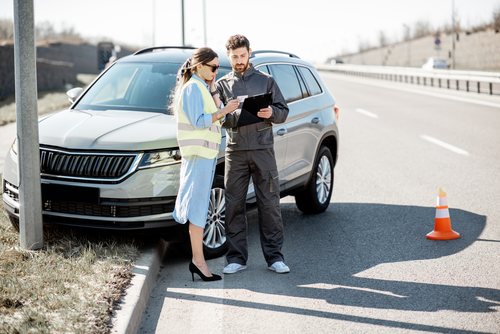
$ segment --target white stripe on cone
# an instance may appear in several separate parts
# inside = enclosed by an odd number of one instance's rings
[[[440,207],[444,206],[448,206],[447,199],[446,197],[438,197],[437,200],[437,206]]]
[[[436,209],[436,217],[434,218],[450,218],[449,212],[448,208],[444,209]]]

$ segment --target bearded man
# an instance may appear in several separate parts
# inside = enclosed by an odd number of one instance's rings
[[[225,175],[226,207],[226,237],[228,242],[227,265],[223,270],[223,274],[232,274],[245,269],[248,257],[246,205],[246,199],[250,178],[252,177],[257,199],[260,237],[262,250],[269,269],[279,273],[287,273],[291,270],[284,263],[284,258],[281,252],[284,240],[283,227],[280,206],[280,187],[274,151],[273,124],[285,123],[289,109],[279,88],[271,76],[254,68],[249,61],[252,53],[248,39],[241,35],[235,35],[230,37],[226,44],[227,55],[234,70],[217,81],[215,94],[219,94],[222,102],[226,105],[230,100],[263,94],[271,93],[271,102],[269,106],[260,110],[257,114],[263,121],[247,125],[238,125],[238,120],[241,114],[239,110],[227,115],[222,127],[226,129]]]

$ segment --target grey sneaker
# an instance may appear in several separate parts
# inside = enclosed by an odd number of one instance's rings
[[[232,274],[245,269],[247,268],[246,265],[242,265],[237,263],[230,263],[224,268],[223,273],[226,274]]]
[[[278,261],[276,262],[267,268],[269,269],[276,272],[281,274],[284,273],[288,273],[290,272],[290,268],[289,267],[285,265],[283,261]]]

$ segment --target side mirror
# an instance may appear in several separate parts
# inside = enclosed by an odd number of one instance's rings
[[[66,93],[68,97],[68,100],[73,104],[76,100],[81,94],[83,92],[83,88],[79,87],[77,87],[70,90]]]

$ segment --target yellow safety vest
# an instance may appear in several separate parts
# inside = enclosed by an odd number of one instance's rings
[[[205,114],[212,114],[218,110],[212,97],[206,87],[197,79],[191,78],[182,88],[180,101],[177,107],[177,140],[181,151],[181,155],[185,157],[194,155],[209,159],[213,159],[218,155],[221,141],[221,125],[219,121],[214,122],[210,128],[200,129],[196,129],[191,123],[187,117],[183,107],[182,97],[187,86],[193,84],[197,84],[202,94],[204,105],[204,110]]]

